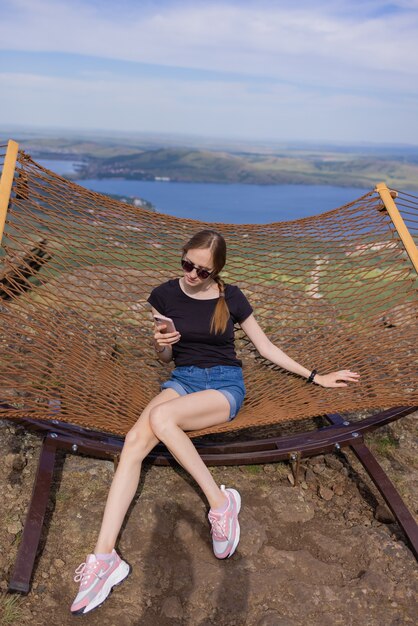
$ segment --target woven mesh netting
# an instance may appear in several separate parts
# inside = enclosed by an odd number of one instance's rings
[[[260,225],[209,224],[137,208],[87,190],[43,168],[20,151],[1,250],[0,301],[1,331],[0,400],[14,407],[14,416],[42,419],[54,418],[123,435],[134,424],[143,408],[159,390],[159,383],[167,378],[171,367],[157,361],[153,345],[153,324],[146,300],[153,287],[168,279],[181,276],[180,259],[182,246],[195,232],[208,225],[216,228],[227,238],[228,256],[223,279],[240,287],[253,305],[257,320],[271,340],[302,365],[324,372],[348,368],[361,373],[361,383],[340,389],[323,389],[263,360],[238,327],[236,334],[238,357],[242,358],[248,395],[243,408],[235,421],[203,432],[216,432],[302,419],[327,413],[417,404],[417,276],[379,196],[374,191],[345,206],[311,218]],[[413,234],[417,233],[418,197],[399,193],[397,202]],[[11,411],[0,407],[0,417],[10,417]]]

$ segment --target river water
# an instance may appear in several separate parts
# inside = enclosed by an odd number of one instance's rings
[[[152,203],[157,210],[171,215],[211,222],[236,223],[265,223],[303,218],[330,210],[352,201],[370,190],[361,188],[313,185],[267,185],[165,182],[157,181],[137,181],[111,178],[109,179],[92,179],[76,181],[81,185],[89,189],[103,193],[142,198]],[[39,163],[61,175],[76,173],[77,164],[69,161],[39,160]]]

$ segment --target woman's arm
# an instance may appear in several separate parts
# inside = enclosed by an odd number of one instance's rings
[[[242,328],[262,357],[266,358],[275,364],[291,372],[299,375],[307,379],[310,375],[311,371],[306,368],[295,361],[287,355],[270,341],[261,328],[252,313],[245,321],[240,324]],[[313,382],[324,387],[346,387],[347,383],[342,381],[353,382],[358,382],[359,374],[345,369],[340,371],[322,375],[316,374],[313,379]]]
[[[180,340],[180,333],[177,331],[173,333],[159,332],[166,327],[162,324],[159,328],[155,327],[154,340],[154,346],[157,353],[158,358],[165,363],[169,363],[172,359],[172,345]],[[154,307],[151,307],[152,311],[152,315],[161,315]],[[152,321],[155,323],[154,316]]]

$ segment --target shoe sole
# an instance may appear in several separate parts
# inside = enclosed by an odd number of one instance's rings
[[[87,606],[82,608],[77,611],[71,611],[72,615],[79,616],[85,615],[90,613],[94,610],[99,608],[106,601],[113,591],[113,588],[118,586],[131,574],[132,570],[131,566],[123,560],[105,583],[99,593]]]
[[[238,491],[234,489],[227,489],[233,496],[235,500],[237,508],[237,524],[235,538],[230,552],[227,557],[228,559],[232,556],[236,549],[238,545],[240,538],[240,526],[238,520],[238,515],[240,511],[241,505],[241,497]]]

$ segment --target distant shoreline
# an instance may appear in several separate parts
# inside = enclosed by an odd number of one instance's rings
[[[37,160],[77,162],[77,171],[70,174],[72,180],[103,179],[123,179],[127,181],[153,181],[191,183],[274,185],[311,185],[349,187],[370,189],[383,179],[390,188],[418,190],[418,151],[407,147],[403,153],[400,147],[376,149],[375,154],[370,147],[363,152],[360,148],[345,151],[329,148],[317,149],[299,146],[259,152],[241,147],[224,149],[142,144],[131,142],[100,140],[83,141],[45,138],[24,141],[22,146]]]

